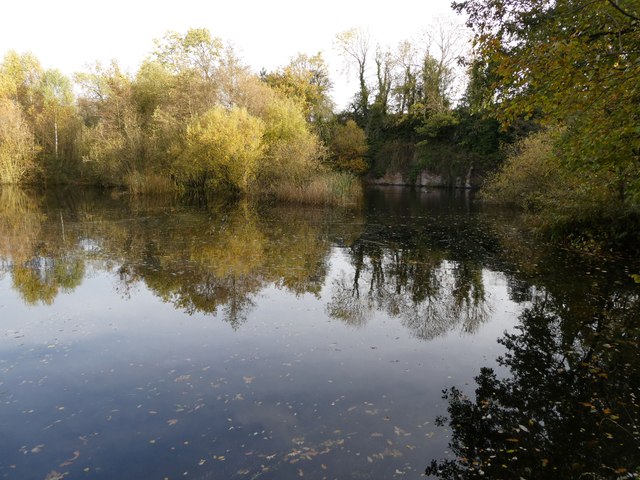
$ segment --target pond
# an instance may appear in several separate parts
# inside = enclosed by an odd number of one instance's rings
[[[425,474],[443,478],[613,478],[637,476],[640,453],[639,419],[640,369],[638,360],[640,288],[630,277],[640,269],[635,259],[604,259],[594,255],[576,255],[528,237],[510,212],[482,210],[468,194],[382,188],[368,190],[362,209],[332,209],[164,198],[137,198],[77,189],[34,194],[7,188],[0,193],[0,479],[286,479],[419,478]]]

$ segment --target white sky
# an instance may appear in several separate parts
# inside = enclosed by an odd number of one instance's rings
[[[334,98],[341,108],[356,89],[354,83],[348,84],[346,74],[341,74],[342,65],[333,48],[333,40],[338,32],[354,27],[363,27],[370,31],[372,42],[395,46],[401,40],[414,38],[437,16],[454,16],[450,8],[451,0],[396,0],[389,2],[354,0],[329,0],[310,2],[287,0],[230,0],[224,1],[206,0],[113,0],[107,1],[83,0],[7,0],[3,6],[0,21],[0,56],[9,50],[34,53],[40,60],[44,68],[57,68],[69,75],[98,60],[104,62],[116,59],[127,70],[134,72],[151,50],[153,38],[160,38],[168,30],[183,32],[190,28],[208,28],[213,35],[233,44],[243,60],[257,72],[263,67],[268,70],[285,63],[298,52],[314,54],[321,50],[330,67],[334,84]]]

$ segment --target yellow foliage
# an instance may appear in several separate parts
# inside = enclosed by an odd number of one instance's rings
[[[368,150],[368,146],[365,132],[352,120],[348,120],[345,125],[339,125],[335,128],[331,145],[334,166],[338,169],[356,174],[364,173],[368,169],[368,165],[364,157]]]
[[[36,167],[35,158],[38,150],[31,130],[27,124],[20,108],[15,102],[0,98],[0,184],[14,184],[23,181],[29,173],[33,173]]]
[[[218,106],[211,109],[188,125],[186,135],[186,146],[178,166],[177,176],[182,176],[217,187],[230,187],[245,192],[255,177],[258,166],[258,161],[263,152],[262,139],[265,127],[261,120],[250,115],[246,109],[234,107],[230,111]]]

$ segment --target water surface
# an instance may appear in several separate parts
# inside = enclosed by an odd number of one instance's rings
[[[347,210],[187,201],[170,198],[137,199],[94,192],[68,191],[36,194],[4,189],[1,197],[0,229],[0,477],[16,479],[211,478],[419,478],[434,459],[430,474],[454,478],[490,472],[490,478],[539,477],[552,470],[557,477],[596,469],[603,476],[633,472],[638,456],[637,288],[628,276],[635,268],[631,260],[608,262],[594,256],[577,256],[527,238],[506,213],[479,212],[467,194],[385,189],[370,190],[363,209]]]

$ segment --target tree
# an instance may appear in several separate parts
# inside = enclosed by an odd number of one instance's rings
[[[60,135],[61,125],[73,119],[75,115],[74,98],[70,80],[66,77],[58,70],[47,70],[43,73],[41,81],[40,91],[42,98],[41,113],[43,128],[43,143],[53,143],[53,154],[56,160],[60,158]],[[69,150],[65,153],[69,154]]]
[[[32,115],[37,98],[36,92],[40,83],[43,71],[38,59],[30,53],[20,54],[14,51],[9,51],[5,56],[0,67],[0,96],[12,100],[20,105],[26,115]]]
[[[221,39],[217,37],[213,37],[207,29],[189,29],[184,35],[170,30],[162,39],[154,41],[153,59],[158,62],[171,72],[176,78],[175,87],[172,94],[181,108],[182,112],[192,118],[207,111],[217,103],[220,95],[219,88],[218,75],[226,54],[224,45]]]
[[[324,148],[316,134],[310,130],[309,126],[306,122],[303,107],[293,99],[280,95],[276,93],[266,105],[260,117],[264,122],[265,127],[263,136],[264,156],[260,164],[259,176],[262,187],[268,189],[279,184],[300,185],[306,183],[314,173],[318,172],[324,152]]]
[[[339,170],[360,174],[364,173],[368,168],[365,156],[368,150],[368,146],[365,132],[353,120],[349,120],[343,125],[338,124],[334,128],[330,147],[333,166]]]
[[[418,68],[417,51],[410,41],[403,41],[398,45],[396,55],[396,69],[393,84],[392,93],[395,99],[395,110],[401,114],[409,114],[417,99],[417,84]]]
[[[393,75],[392,72],[395,66],[396,61],[391,51],[387,49],[384,49],[378,45],[376,49],[374,60],[376,67],[377,90],[374,104],[376,104],[382,115],[386,115],[388,111],[389,97],[391,91]]]
[[[336,37],[336,46],[339,52],[343,57],[347,65],[347,69],[352,68],[353,64],[357,71],[359,86],[359,90],[354,101],[354,107],[356,114],[363,116],[367,114],[369,103],[370,90],[367,84],[367,70],[370,45],[370,37],[368,32],[361,29],[354,28],[340,33]]]
[[[219,66],[223,55],[224,44],[219,37],[213,37],[207,29],[200,28],[198,29],[189,29],[184,35],[174,31],[168,31],[162,39],[154,41],[155,47],[153,54],[156,59],[176,74],[180,74],[190,71],[197,73],[200,78],[206,82],[213,80],[216,70]]]
[[[492,83],[497,111],[504,123],[508,124],[518,118],[534,116],[544,122],[567,126],[566,134],[562,140],[564,160],[575,168],[593,174],[614,170],[618,180],[608,186],[617,191],[621,202],[637,202],[640,192],[638,169],[640,154],[639,116],[637,107],[640,97],[637,80],[640,76],[640,6],[633,0],[576,1],[516,0],[468,0],[454,3],[455,9],[468,15],[468,26],[473,29],[475,54],[484,63],[495,67],[496,78]]]
[[[276,70],[262,75],[263,80],[273,88],[279,91],[285,96],[298,100],[303,106],[306,117],[309,122],[316,124],[327,121],[332,112],[333,105],[329,95],[332,85],[326,63],[320,53],[310,57],[302,53],[291,59],[287,65]]]
[[[125,177],[133,172],[146,169],[144,164],[147,159],[143,154],[144,137],[139,112],[134,100],[133,81],[127,73],[123,72],[115,61],[107,69],[98,63],[90,71],[76,74],[76,81],[80,86],[82,93],[80,100],[80,114],[84,122],[79,146],[83,159],[84,170],[94,181],[105,184],[122,184]]]
[[[34,172],[36,167],[35,158],[38,151],[33,134],[18,104],[13,101],[0,98],[0,184],[18,183]]]

